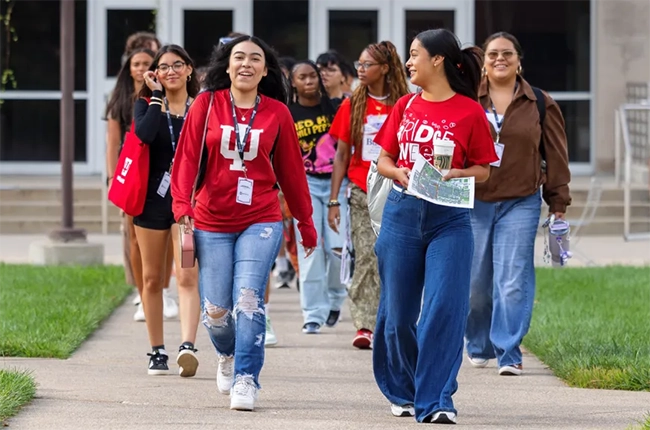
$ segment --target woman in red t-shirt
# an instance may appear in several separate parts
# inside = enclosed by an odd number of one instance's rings
[[[360,84],[350,98],[343,101],[328,133],[339,141],[333,167],[328,216],[328,225],[337,233],[340,219],[339,191],[344,184],[346,175],[350,182],[349,196],[350,212],[350,231],[355,254],[355,268],[349,292],[351,314],[357,332],[352,345],[363,350],[372,348],[372,334],[375,328],[377,308],[379,303],[379,277],[377,273],[377,263],[373,248],[376,237],[371,226],[367,203],[367,187],[366,183],[371,161],[376,160],[380,149],[372,140],[384,122],[396,101],[408,92],[404,66],[392,42],[384,41],[368,45],[355,63],[358,73]]]
[[[241,35],[216,51],[205,79],[206,91],[197,97],[189,112],[179,143],[172,178],[173,211],[176,219],[186,226],[194,226],[203,320],[219,357],[216,386],[220,392],[231,396],[230,409],[253,411],[259,388],[259,375],[263,365],[266,327],[264,298],[267,281],[274,260],[278,253],[283,233],[282,217],[278,196],[278,183],[282,190],[300,231],[306,256],[310,255],[317,243],[317,236],[312,220],[312,206],[299,144],[292,117],[286,104],[288,100],[278,59],[266,43],[256,37]],[[197,188],[195,205],[192,200],[194,185],[200,170]]]
[[[462,361],[463,337],[467,318],[473,243],[469,209],[438,205],[418,198],[406,191],[414,163],[421,156],[431,163],[439,165],[440,159],[434,160],[434,147],[454,147],[444,179],[472,177],[479,183],[488,179],[489,164],[497,159],[485,114],[477,101],[482,62],[480,50],[474,47],[461,50],[459,42],[454,34],[447,30],[429,30],[419,34],[411,45],[408,67],[412,83],[422,88],[422,92],[399,100],[374,141],[382,147],[378,162],[379,174],[396,181],[387,200],[375,249],[377,256],[382,288],[376,328],[373,358],[374,374],[379,387],[392,405],[391,410],[395,416],[415,415],[418,422],[455,423],[457,417],[451,396],[457,389],[456,378]]]

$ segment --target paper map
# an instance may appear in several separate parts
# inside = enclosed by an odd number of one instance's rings
[[[444,175],[431,164],[420,154],[418,154],[413,168],[410,175],[408,190],[411,194],[438,205],[472,209],[474,205],[475,184],[474,177],[462,178],[456,178],[445,181],[441,181]]]

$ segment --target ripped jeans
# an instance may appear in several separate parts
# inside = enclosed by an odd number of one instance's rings
[[[199,269],[199,289],[202,306],[202,321],[218,354],[235,357],[235,376],[251,377],[259,388],[258,378],[264,362],[264,346],[266,329],[264,299],[267,282],[274,260],[279,250],[283,233],[281,222],[253,224],[240,233],[225,233],[211,232],[195,229],[196,252]]]

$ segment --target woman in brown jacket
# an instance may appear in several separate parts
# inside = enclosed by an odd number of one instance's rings
[[[489,37],[485,42],[484,77],[479,93],[479,101],[485,109],[491,128],[499,161],[493,163],[488,181],[476,185],[475,206],[471,216],[475,245],[472,267],[469,316],[466,331],[467,349],[470,362],[475,367],[486,367],[490,358],[497,358],[500,375],[520,375],[523,369],[520,345],[529,328],[535,292],[534,243],[540,219],[542,197],[548,203],[550,212],[558,218],[563,218],[567,207],[571,202],[568,185],[570,178],[564,120],[558,104],[547,94],[530,86],[521,75],[522,50],[516,38],[511,34],[500,32]],[[543,103],[538,107],[538,97],[543,97]]]

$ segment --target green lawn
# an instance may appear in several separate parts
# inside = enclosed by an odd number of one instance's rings
[[[613,267],[591,268],[539,269],[537,273],[537,295],[530,332],[524,340],[524,345],[570,385],[575,387],[650,391],[650,268]]]
[[[5,420],[16,413],[22,405],[30,401],[33,397],[36,390],[36,386],[32,377],[26,372],[0,369],[0,426],[3,426]]]
[[[118,266],[82,267],[37,266],[0,264],[0,356],[39,357],[68,358],[80,345],[123,300],[132,291],[132,287],[125,285],[123,268]]]

